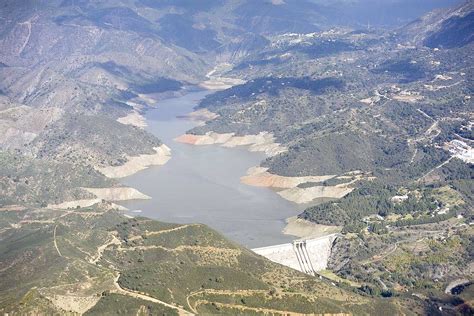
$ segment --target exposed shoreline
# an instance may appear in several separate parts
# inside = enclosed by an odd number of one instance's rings
[[[206,121],[210,121],[215,119],[220,116],[219,115],[206,109],[200,109],[195,111],[194,111],[185,115],[179,116],[177,117],[180,118],[185,119],[191,121],[196,122],[200,125],[204,125]]]
[[[355,189],[351,185],[360,179],[359,178],[348,182],[331,186],[325,186],[319,185],[306,188],[302,188],[298,187],[291,188],[278,192],[280,196],[290,201],[300,204],[310,203],[316,199],[326,198],[333,199],[338,199],[342,198],[353,191]]]
[[[121,201],[139,199],[152,199],[148,196],[133,188],[127,187],[115,187],[113,188],[82,188],[85,190],[94,195],[99,199],[102,199],[108,201]]]
[[[147,126],[146,120],[143,115],[140,114],[137,110],[133,110],[127,115],[123,117],[118,118],[117,121],[118,122],[125,125],[130,125],[143,129]]]
[[[209,132],[203,135],[185,134],[176,138],[175,141],[192,145],[219,145],[223,147],[233,148],[241,146],[248,146],[248,150],[252,152],[262,152],[269,156],[273,156],[283,152],[287,151],[287,148],[276,142],[272,133],[264,132],[260,132],[259,134],[253,135],[236,136],[235,133],[221,133]]]
[[[108,178],[114,179],[118,179],[130,176],[138,172],[153,166],[161,166],[167,163],[171,158],[171,150],[167,145],[163,144],[153,148],[155,154],[144,154],[136,156],[127,156],[127,161],[122,165],[118,166],[94,167],[94,168]],[[95,196],[94,198],[66,201],[56,204],[49,204],[47,208],[56,210],[65,209],[90,207],[103,201],[114,202],[141,199],[150,199],[152,198],[131,187],[116,187],[112,188],[81,188]],[[142,101],[146,103],[146,105],[139,103],[131,102],[127,103],[134,109],[130,113],[125,116],[118,118],[117,122],[126,125],[131,125],[145,130],[148,125],[146,117],[140,113],[146,106],[150,107],[158,101],[153,95],[148,95],[142,94],[137,97]],[[190,113],[190,114],[184,118],[196,121],[201,122],[215,118],[217,115],[205,109]],[[112,202],[111,206],[121,211],[127,211],[128,209]]]
[[[246,83],[244,80],[235,78],[219,77],[208,76],[209,79],[200,83],[198,86],[208,90],[224,90],[232,87],[236,85],[240,85]]]
[[[119,180],[124,185],[135,188],[151,196],[152,200],[138,200],[120,203],[129,209],[128,215],[135,216],[132,210],[141,210],[140,215],[167,222],[178,223],[189,223],[198,222],[203,223],[223,233],[229,238],[250,248],[261,246],[291,242],[293,237],[281,233],[285,225],[284,219],[300,213],[292,204],[283,200],[272,190],[259,189],[246,186],[240,183],[240,177],[245,174],[249,167],[260,164],[266,156],[260,152],[250,153],[247,145],[237,149],[228,150],[224,147],[218,146],[195,147],[173,141],[177,137],[181,136],[201,122],[208,122],[217,115],[208,110],[194,109],[209,92],[201,89],[182,96],[160,102],[157,107],[144,114],[150,127],[146,129],[172,148],[173,159],[164,167],[153,168]]]
[[[136,156],[131,156],[127,157],[128,161],[124,164],[120,166],[109,166],[101,168],[95,168],[100,172],[109,178],[114,178],[114,179],[126,177],[136,173],[151,166],[158,166],[166,164],[171,158],[171,151],[169,147],[163,144],[161,146],[153,148],[155,150],[155,154],[147,154]]]
[[[300,184],[308,182],[322,182],[333,178],[337,175],[310,176],[296,177],[292,177],[282,176],[270,173],[267,168],[257,166],[249,169],[246,176],[241,177],[241,182],[248,185],[262,187],[266,187],[280,189],[288,189],[297,187]]]
[[[335,233],[339,233],[343,228],[339,226],[330,226],[317,224],[294,216],[285,220],[287,224],[283,230],[283,234],[294,236],[304,239],[309,239],[321,237]]]
[[[300,204],[304,204],[309,203],[317,199],[326,198],[340,199],[353,191],[352,184],[360,179],[361,175],[355,173],[355,179],[348,182],[331,186],[324,185],[319,185],[303,188],[297,186],[301,184],[310,182],[321,183],[331,179],[340,178],[336,175],[307,176],[299,177],[292,177],[282,176],[268,172],[268,168],[258,167],[253,167],[248,170],[247,175],[241,177],[241,182],[247,185],[261,187],[266,187],[281,190],[276,193],[288,201]],[[235,133],[221,133],[209,132],[203,135],[185,134],[176,138],[175,141],[187,144],[200,146],[209,145],[218,145],[224,147],[232,148],[242,146],[247,146],[248,150],[254,152],[263,152],[269,157],[279,154],[288,150],[287,148],[276,142],[273,134],[266,132],[262,132],[256,135],[235,136]]]
[[[150,197],[133,188],[127,187],[115,187],[111,188],[81,188],[96,197],[93,198],[67,201],[57,204],[49,204],[46,208],[55,210],[76,208],[78,207],[82,208],[89,207],[104,201],[113,202],[117,202],[136,199],[152,199]],[[125,211],[128,209],[124,207],[113,203],[112,202],[111,206],[116,209],[121,211]]]
[[[362,174],[354,172],[353,175],[354,179],[350,181],[332,186],[326,185],[316,185],[308,187],[299,187],[300,184],[309,183],[320,183],[332,179],[340,179],[348,177],[346,176],[329,175],[315,176],[289,177],[277,175],[268,172],[268,168],[260,167],[253,167],[248,170],[247,175],[241,178],[242,183],[253,186],[273,188],[279,190],[276,194],[289,201],[299,204],[304,204],[309,203],[317,199],[326,198],[339,199],[352,192],[354,188],[351,185],[362,178]]]

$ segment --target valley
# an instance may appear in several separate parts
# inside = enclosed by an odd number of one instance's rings
[[[281,233],[285,226],[285,219],[300,213],[302,208],[281,198],[271,189],[248,186],[240,182],[240,178],[245,175],[248,169],[259,164],[266,157],[263,153],[247,151],[247,146],[232,148],[213,145],[195,146],[178,142],[175,139],[200,123],[182,117],[192,112],[200,100],[212,91],[188,92],[180,97],[162,100],[150,105],[151,107],[145,114],[148,131],[157,137],[171,149],[171,158],[165,165],[152,167],[119,180],[124,185],[137,189],[151,198],[147,200],[137,200],[121,202],[119,204],[129,209],[128,214],[134,216],[144,216],[166,222],[181,223],[203,223],[222,233],[227,237],[249,248],[272,245],[287,242],[294,239]]]
[[[389,315],[472,315],[474,311],[474,78],[474,2],[458,0],[382,1],[256,0],[56,0],[24,1],[4,0],[0,5],[0,313],[11,315]]]

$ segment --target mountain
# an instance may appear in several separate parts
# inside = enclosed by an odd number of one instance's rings
[[[152,154],[160,142],[132,125],[124,125],[116,121],[132,112],[139,113],[144,107],[143,94],[160,93],[162,98],[178,92],[184,86],[196,84],[203,81],[216,64],[236,63],[235,71],[253,63],[267,63],[271,66],[279,62],[285,62],[287,57],[270,57],[275,52],[267,48],[277,42],[283,46],[278,49],[282,54],[290,47],[284,48],[285,41],[291,41],[291,32],[314,32],[329,27],[335,11],[309,1],[208,1],[197,4],[187,1],[100,1],[57,1],[37,2],[4,1],[0,15],[0,45],[2,108],[10,114],[4,115],[0,143],[2,149],[46,160],[48,164],[79,162],[87,168],[98,169],[125,164],[129,156]],[[296,49],[307,58],[317,58],[340,51],[363,50],[366,44],[346,39],[342,41],[316,42],[309,46],[302,44]],[[120,135],[131,135],[121,140],[124,146],[113,148],[105,144],[101,139],[116,139]],[[79,138],[86,139],[92,135],[103,135],[95,142],[80,142]],[[52,202],[31,197],[25,199],[36,205]],[[78,115],[87,115],[87,119],[80,123],[73,123]],[[37,177],[34,187],[43,188],[44,181]],[[87,131],[81,123],[94,122],[87,125]],[[71,196],[71,192],[64,192],[64,196]],[[16,189],[2,196],[11,195]],[[267,57],[261,53],[268,50]]]
[[[472,229],[468,226],[473,217],[472,102],[472,42],[473,30],[465,26],[472,12],[472,3],[468,2],[456,8],[432,13],[404,27],[389,32],[338,29],[306,34],[285,34],[273,37],[266,47],[235,66],[226,75],[246,79],[247,83],[208,96],[199,106],[217,114],[217,118],[189,132],[197,137],[233,133],[242,137],[269,132],[280,148],[287,148],[271,155],[261,165],[266,172],[252,173],[243,178],[245,183],[274,187],[282,197],[307,207],[298,218],[322,225],[340,227],[346,236],[337,240],[333,253],[332,271],[351,281],[368,283],[373,291],[421,291],[424,286],[443,292],[442,283],[472,274]],[[440,39],[454,30],[462,29],[453,40],[457,45],[431,45],[433,37]],[[285,179],[285,184],[276,180],[272,183],[267,179]],[[456,252],[447,251],[452,246]]]
[[[447,10],[438,10],[426,15],[421,18],[416,20],[402,28],[401,31],[407,38],[431,48],[453,48],[465,46],[472,42],[472,33],[473,17],[472,12],[474,8],[472,2],[467,1],[464,5]]]
[[[299,313],[358,314],[367,312],[376,314],[383,310],[392,312],[409,311],[395,300],[385,301],[362,296],[349,290],[335,288],[329,283],[271,262],[230,241],[203,225],[179,225],[163,223],[143,218],[127,219],[111,209],[106,202],[91,208],[85,209],[36,212],[28,210],[18,210],[0,221],[3,232],[0,250],[2,262],[0,293],[0,311],[11,314],[84,314],[88,315],[137,314],[167,315],[190,314],[240,314],[268,312],[278,314],[290,312]],[[407,304],[423,313],[423,305],[408,299]],[[10,221],[22,221],[14,230],[8,229]]]
[[[406,25],[400,25],[413,17],[407,1],[390,1],[234,0],[120,0],[92,1],[87,0],[5,1],[0,4],[0,269],[0,311],[10,314],[231,314],[382,314],[405,314],[472,313],[472,282],[456,282],[472,279],[473,206],[472,115],[472,1],[451,9],[439,9]],[[300,205],[299,222],[335,227],[343,233],[334,243],[326,278],[315,278],[273,263],[228,240],[202,224],[175,225],[138,217],[131,219],[121,215],[121,208],[108,200],[144,199],[149,197],[115,179],[153,165],[162,165],[171,158],[168,147],[144,129],[143,113],[160,100],[210,86],[226,87],[230,81],[234,86],[208,95],[197,107],[211,119],[182,137],[222,144],[222,134],[231,135],[232,141],[266,153],[268,157],[241,179],[246,184],[273,187],[279,196]],[[452,1],[421,1],[415,9],[420,13]],[[389,21],[377,11],[391,12]],[[453,291],[443,292],[454,282]]]
[[[448,8],[458,5],[463,1],[453,0],[420,0],[415,2],[408,0],[338,0],[329,2],[320,0],[313,0],[313,2],[331,10],[334,14],[331,20],[336,25],[343,25],[350,26],[354,28],[366,28],[371,26],[377,28],[383,27],[390,28],[400,26],[409,23],[430,11],[440,8]]]

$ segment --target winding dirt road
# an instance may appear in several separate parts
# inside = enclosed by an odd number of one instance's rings
[[[118,293],[124,295],[130,296],[135,298],[144,300],[163,305],[164,306],[174,309],[178,311],[179,315],[187,316],[188,315],[195,315],[181,308],[167,303],[159,300],[157,299],[144,294],[127,289],[122,288],[118,282],[118,281],[120,277],[120,273],[115,277],[114,282],[114,284]]]

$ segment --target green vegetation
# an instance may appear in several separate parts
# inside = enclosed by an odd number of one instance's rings
[[[424,78],[426,75],[422,68],[418,63],[414,63],[409,59],[399,59],[395,60],[388,60],[371,70],[375,73],[379,74],[386,73],[390,73],[391,76],[395,75],[401,77],[401,82],[405,83],[415,81]]]
[[[123,2],[64,1],[61,5],[46,2],[32,9],[28,2],[10,1],[2,7],[3,25],[1,46],[4,62],[0,62],[0,115],[3,128],[0,145],[0,312],[11,314],[176,314],[177,309],[158,304],[158,300],[201,314],[351,313],[356,314],[437,314],[439,306],[453,307],[453,313],[472,313],[472,286],[444,301],[443,288],[455,278],[468,277],[474,251],[472,225],[474,204],[473,165],[453,157],[452,140],[472,145],[472,19],[472,6],[469,2],[455,13],[433,14],[392,32],[379,30],[356,31],[340,28],[324,32],[303,34],[330,27],[335,14],[307,1],[247,2],[236,5],[234,1],[160,1],[142,0]],[[217,118],[189,133],[230,132],[240,135],[270,132],[287,151],[261,162],[272,173],[287,176],[336,175],[323,183],[304,183],[299,188],[344,183],[339,176],[359,172],[365,176],[346,197],[307,208],[300,217],[319,223],[344,226],[344,236],[336,240],[330,261],[329,282],[279,266],[229,241],[203,225],[179,225],[154,222],[146,218],[125,219],[105,201],[91,208],[54,211],[46,209],[47,204],[92,197],[79,187],[107,187],[116,185],[93,168],[124,165],[128,156],[151,153],[161,142],[144,130],[117,122],[117,118],[146,108],[147,98],[138,94],[155,93],[158,99],[178,92],[185,84],[193,85],[219,76],[246,79],[246,83],[208,96],[199,106],[219,114]],[[215,62],[227,60],[240,63],[232,69],[221,69]]]
[[[114,119],[102,116],[92,115],[76,115],[66,117],[58,121],[35,140],[33,145],[39,147],[38,157],[63,161],[77,164],[107,166],[108,165],[115,166],[124,164],[127,160],[126,155],[131,156],[154,153],[152,148],[161,145],[160,141],[145,131],[136,127],[119,123]]]
[[[317,186],[334,186],[350,182],[350,181],[354,180],[355,177],[343,178],[339,178],[335,177],[337,178],[332,178],[328,180],[321,182],[308,182],[302,183],[297,186],[299,188],[307,188]]]
[[[150,315],[178,315],[178,311],[159,304],[114,293],[104,292],[97,304],[84,314],[88,316],[99,315],[97,316],[108,315],[112,316],[119,315],[137,315],[141,316]]]
[[[390,142],[382,139],[377,136],[371,137],[367,135],[346,130],[337,131],[326,133],[318,138],[311,138],[307,136],[297,144],[290,147],[288,152],[266,160],[263,165],[270,167],[271,172],[284,175],[305,174],[321,175],[332,174],[342,174],[346,172],[357,170],[373,170],[379,168],[392,168],[405,162],[408,153],[408,149],[405,143],[398,141]]]
[[[386,179],[360,182],[354,191],[338,201],[332,201],[309,208],[302,213],[301,217],[319,223],[333,225],[343,223],[346,236],[339,239],[334,247],[329,266],[339,277],[363,285],[357,287],[357,291],[373,296],[387,296],[400,295],[405,291],[415,290],[443,296],[444,286],[452,280],[462,275],[469,276],[466,268],[472,257],[473,229],[467,225],[472,219],[472,167],[457,159],[452,159],[449,163],[434,171],[432,177],[437,181],[426,184],[420,183],[413,183],[407,186],[386,184]],[[462,303],[451,303],[461,308]],[[346,281],[339,280],[343,285]]]
[[[451,220],[438,224],[429,224],[428,228],[433,232],[429,236],[419,227],[392,230],[390,234],[379,235],[374,233],[368,234],[366,233],[340,239],[336,242],[336,252],[330,262],[330,268],[334,270],[338,276],[365,285],[359,289],[371,295],[387,295],[383,293],[389,291],[394,295],[400,295],[405,291],[435,292],[439,295],[443,292],[444,288],[454,275],[466,275],[464,268],[470,259],[468,251],[470,244],[469,239],[473,230],[465,229],[459,230],[457,236],[447,237],[447,228],[452,229],[457,226],[458,221]],[[349,256],[354,259],[350,261],[344,260]]]
[[[399,302],[394,300],[382,302],[371,300],[313,277],[273,263],[258,255],[225,239],[214,231],[202,225],[178,225],[161,223],[144,218],[127,219],[114,211],[107,211],[108,205],[102,204],[86,209],[36,212],[25,210],[17,214],[16,226],[0,230],[0,277],[3,281],[0,287],[0,312],[13,314],[17,312],[48,313],[84,312],[88,315],[157,315],[178,313],[176,309],[159,304],[157,300],[200,314],[234,312],[238,314],[263,313],[267,310],[272,312],[339,313],[361,313],[368,311],[376,312],[379,307],[395,311]],[[29,222],[21,221],[27,215]],[[10,216],[9,223],[16,217]]]
[[[335,78],[327,78],[315,80],[309,77],[303,78],[291,78],[265,77],[263,78],[256,78],[247,83],[240,85],[209,95],[200,103],[199,107],[219,107],[221,99],[234,98],[244,99],[251,98],[255,95],[255,92],[265,93],[273,96],[277,96],[283,85],[286,88],[292,88],[309,91],[314,94],[323,94],[332,89],[339,90],[343,88],[344,82]]]
[[[338,201],[332,201],[306,209],[300,216],[301,217],[321,224],[334,225],[343,223],[345,232],[359,232],[366,227],[379,232],[387,225],[399,226],[399,227],[441,222],[460,214],[471,215],[473,185],[472,178],[472,168],[455,158],[449,163],[445,165],[437,171],[442,180],[428,186],[413,184],[406,187],[395,185],[385,184],[379,180],[360,182],[354,191]],[[378,215],[382,217],[382,221],[378,223],[365,220],[370,215]],[[393,215],[398,215],[394,220]]]
[[[404,226],[403,223],[408,224],[423,223],[423,221],[430,222],[439,222],[455,215],[452,211],[444,216],[434,217],[430,217],[433,212],[447,206],[434,198],[432,189],[424,189],[423,191],[413,190],[405,195],[400,200],[396,200],[397,195],[401,189],[393,186],[383,185],[377,182],[365,182],[360,184],[358,188],[343,198],[337,201],[333,201],[312,207],[306,210],[299,217],[319,223],[329,225],[343,224],[346,231],[354,231],[353,227],[365,227],[362,223],[367,216],[376,214],[385,218],[392,214],[397,214],[402,216],[409,215],[417,220],[413,219],[404,221],[397,221],[392,224],[399,226]],[[388,220],[388,224],[393,223]]]
[[[80,189],[81,186],[88,187],[105,187],[114,185],[114,181],[107,179],[102,175],[91,167],[67,162],[56,162],[43,159],[35,159],[0,151],[0,205],[8,205],[19,204],[45,207],[49,203],[59,203],[66,200],[74,200],[90,197],[90,194]]]

